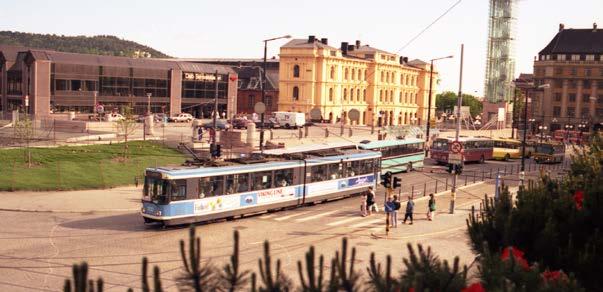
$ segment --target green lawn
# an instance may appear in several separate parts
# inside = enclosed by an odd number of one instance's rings
[[[25,149],[16,149],[0,150],[0,191],[34,190],[36,191],[89,189],[106,188],[134,184],[136,176],[141,177],[146,167],[162,166],[180,164],[186,159],[183,154],[154,142],[137,141],[128,143],[129,147],[129,155],[127,160],[123,161],[123,144],[80,146],[67,146],[55,148],[31,148],[32,165],[29,169],[24,157]]]

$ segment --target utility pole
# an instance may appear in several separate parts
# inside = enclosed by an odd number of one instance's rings
[[[455,139],[457,143],[459,139],[460,130],[461,126],[461,117],[462,95],[462,83],[463,73],[464,51],[464,44],[462,44],[461,47],[460,70],[459,84],[459,88],[457,104],[457,112],[456,114],[457,120]],[[453,175],[452,182],[451,194],[450,209],[450,214],[454,214],[455,208],[456,191],[457,175],[456,170]]]
[[[440,58],[432,59],[430,63],[429,91],[428,96],[428,104],[426,130],[426,138],[425,142],[426,146],[430,141],[430,128],[432,101],[433,76],[434,65],[434,61],[451,58],[453,58],[452,54],[451,56],[448,56]]]
[[[213,125],[214,135],[214,137],[212,142],[215,147],[216,142],[217,132],[217,125],[218,107],[218,103],[219,85],[218,80],[219,74],[218,76],[218,72],[216,69],[215,76],[215,86],[214,105]]]
[[[524,121],[523,130],[522,144],[521,161],[520,184],[520,186],[524,186],[525,170],[525,150],[526,146],[527,130],[527,126],[528,122],[527,119],[528,109],[527,111],[528,104],[528,100],[529,90],[525,90],[525,99],[523,109],[524,110],[523,114],[523,123]]]

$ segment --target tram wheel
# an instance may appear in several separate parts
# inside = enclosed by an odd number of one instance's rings
[[[510,155],[508,154],[506,154],[504,158],[504,161],[509,161],[510,159]]]

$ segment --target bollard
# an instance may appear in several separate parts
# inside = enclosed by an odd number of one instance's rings
[[[411,186],[411,196],[415,197],[414,196],[414,186],[415,185]]]
[[[465,175],[465,182],[464,184],[466,187],[467,183],[467,175]]]
[[[423,196],[425,196],[427,192],[426,189],[426,183],[424,183],[424,187]]]
[[[438,180],[436,180],[435,183],[435,193],[439,192],[438,191]]]
[[[449,190],[448,189],[448,178],[446,178],[445,183],[445,191]]]

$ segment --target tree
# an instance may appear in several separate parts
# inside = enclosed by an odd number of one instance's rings
[[[452,111],[457,104],[458,100],[456,93],[450,91],[446,91],[436,95],[436,109],[441,112]],[[482,102],[478,100],[475,96],[468,94],[462,94],[463,98],[462,103],[463,106],[469,106],[472,117],[474,117],[482,112],[483,108]]]
[[[16,138],[18,138],[21,143],[25,146],[24,151],[24,162],[25,160],[29,168],[31,168],[31,156],[30,143],[34,136],[34,131],[32,122],[26,114],[25,118],[16,122],[14,126],[14,133]]]
[[[129,107],[123,107],[123,113],[124,118],[114,122],[115,129],[116,127],[117,134],[123,136],[124,140],[123,158],[124,160],[128,158],[128,140],[131,135],[138,129],[138,125],[132,114],[132,109]]]

